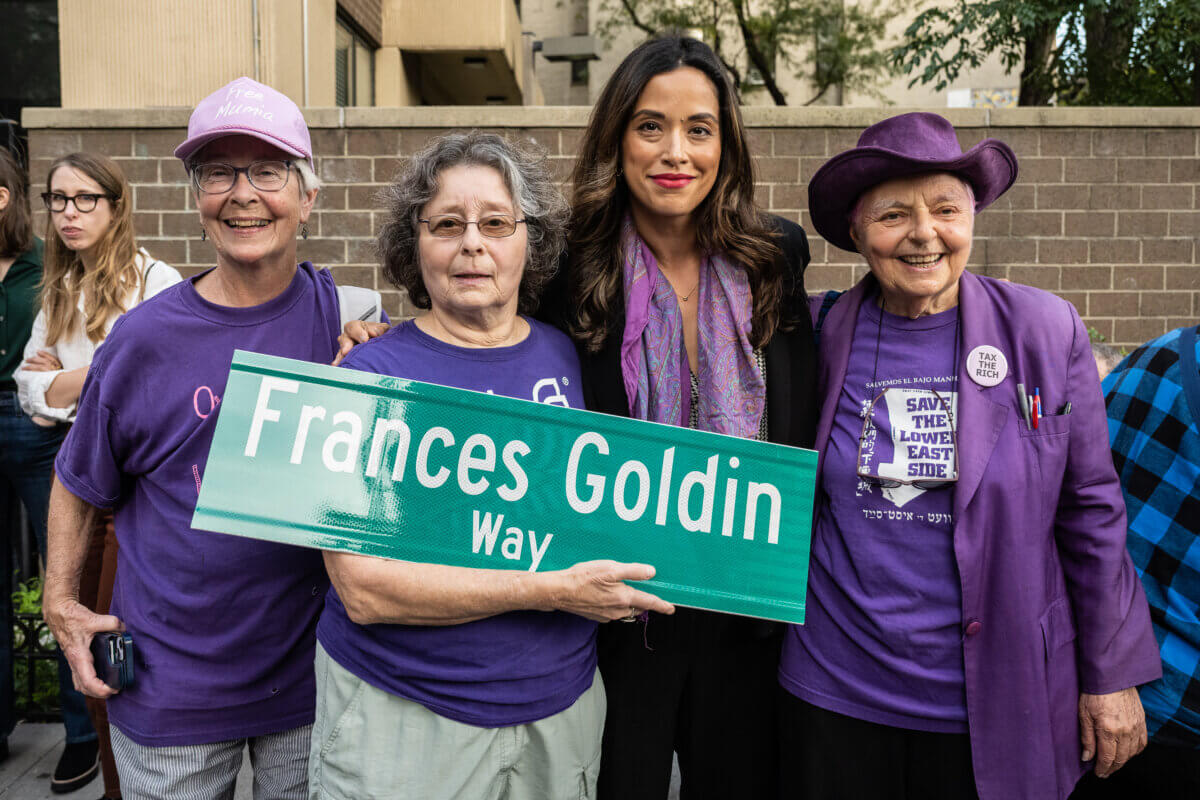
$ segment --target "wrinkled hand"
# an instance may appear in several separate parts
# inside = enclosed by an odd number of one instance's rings
[[[1147,731],[1143,707],[1135,687],[1103,695],[1080,694],[1079,713],[1081,730],[1082,760],[1087,761],[1095,757],[1094,771],[1098,777],[1107,778],[1123,766],[1128,760],[1142,751],[1147,743]]]
[[[645,611],[674,614],[674,606],[649,593],[631,587],[624,582],[646,580],[654,577],[655,569],[650,565],[602,560],[580,563],[554,574],[563,580],[563,586],[553,599],[554,609],[570,612],[598,622],[607,622]]]
[[[109,631],[124,631],[124,625],[116,616],[95,614],[76,600],[67,600],[44,608],[44,618],[70,664],[75,689],[88,696],[103,699],[118,693],[97,677],[90,648],[92,638],[97,633]]]
[[[343,332],[338,339],[338,352],[332,362],[332,366],[337,366],[350,351],[355,346],[386,333],[391,327],[386,323],[367,322],[360,320],[350,320],[345,324]]]
[[[25,369],[29,371],[59,371],[63,369],[62,363],[57,357],[45,350],[39,350],[36,355],[26,360],[22,366]]]

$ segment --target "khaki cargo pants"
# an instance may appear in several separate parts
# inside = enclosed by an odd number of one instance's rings
[[[315,666],[317,694],[309,767],[309,796],[311,800],[588,800],[595,797],[606,702],[603,685],[598,670],[591,686],[569,709],[534,723],[494,729],[471,726],[438,715],[419,704],[375,688],[335,663],[318,643]]]

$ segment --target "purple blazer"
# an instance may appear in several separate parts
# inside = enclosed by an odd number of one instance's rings
[[[976,785],[982,800],[1065,799],[1089,765],[1082,762],[1077,706],[1080,692],[1103,694],[1145,683],[1162,675],[1145,595],[1125,548],[1126,519],[1121,490],[1110,456],[1104,402],[1086,331],[1073,305],[1047,292],[966,273],[962,275],[959,295],[963,359],[978,345],[994,345],[1008,358],[1008,375],[990,389],[974,383],[959,367],[959,480],[954,489],[954,549],[962,587],[963,647],[967,709]],[[859,308],[875,282],[870,274],[830,308],[820,335],[818,378],[822,400],[816,442],[818,451],[826,447],[845,374]],[[1039,388],[1051,415],[1070,400],[1071,414],[1045,418],[1035,432],[1026,429],[1018,404],[1016,384]],[[817,503],[828,502],[818,490]]]

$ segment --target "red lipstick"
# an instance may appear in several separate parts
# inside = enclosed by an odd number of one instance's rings
[[[664,173],[651,176],[652,180],[661,187],[671,189],[677,189],[686,187],[696,176],[672,173]]]

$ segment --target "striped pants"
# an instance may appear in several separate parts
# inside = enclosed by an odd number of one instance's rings
[[[140,745],[127,737],[114,725],[111,729],[112,746],[120,778],[122,795],[125,800],[233,800],[237,776],[242,764],[243,747],[248,747],[254,774],[253,793],[254,800],[306,800],[311,724],[277,733],[255,737],[206,744],[156,747]]]

